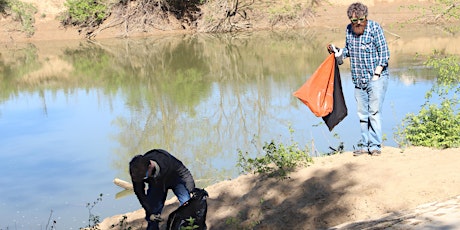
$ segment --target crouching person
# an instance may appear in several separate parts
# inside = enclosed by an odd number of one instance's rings
[[[129,169],[134,191],[141,205],[144,209],[146,213],[146,220],[148,221],[147,230],[159,230],[159,221],[163,221],[160,217],[167,195],[169,189],[171,189],[177,197],[181,206],[190,199],[190,192],[194,190],[195,184],[192,176],[190,172],[181,161],[176,158],[166,151],[161,149],[153,149],[142,155],[137,155],[133,157],[129,164]],[[145,192],[145,184],[148,184],[148,188]]]

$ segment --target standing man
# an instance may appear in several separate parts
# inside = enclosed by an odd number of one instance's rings
[[[376,22],[368,19],[368,10],[367,6],[361,3],[353,3],[348,8],[347,15],[351,22],[347,27],[346,32],[345,48],[341,49],[336,47],[332,44],[328,45],[328,50],[330,53],[334,52],[339,64],[343,58],[350,58],[350,64],[352,79],[355,86],[354,94],[357,104],[357,111],[360,122],[361,132],[361,138],[358,143],[358,148],[353,152],[354,156],[369,154],[373,156],[378,156],[381,154],[382,140],[382,107],[389,80],[388,63],[390,56],[389,50],[382,27]]]
[[[129,164],[129,170],[133,185],[134,191],[139,201],[146,213],[146,219],[148,222],[147,230],[159,230],[159,221],[163,221],[160,217],[167,195],[169,189],[171,189],[177,197],[181,206],[190,199],[190,193],[195,189],[195,184],[192,176],[189,170],[184,166],[182,162],[163,149],[153,149],[142,155],[137,155],[133,157]],[[145,190],[145,184],[149,184],[147,192]]]

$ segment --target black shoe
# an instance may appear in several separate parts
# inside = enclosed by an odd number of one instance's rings
[[[353,151],[353,156],[359,156],[367,154],[369,154],[369,152],[363,149],[360,149]]]
[[[370,154],[372,156],[380,156],[381,155],[381,151],[379,150],[372,150]]]

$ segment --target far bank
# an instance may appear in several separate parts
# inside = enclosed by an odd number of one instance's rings
[[[252,18],[247,22],[251,25],[239,31],[292,29],[311,28],[320,28],[327,31],[343,31],[347,23],[346,8],[350,1],[337,1],[310,1],[307,3],[303,1],[283,2],[275,7],[263,1],[257,4],[251,4],[247,13],[251,13]],[[65,0],[47,0],[41,1],[25,0],[23,1],[34,5],[37,9],[37,13],[35,14],[34,33],[31,37],[26,36],[20,29],[20,23],[9,18],[3,18],[0,22],[2,30],[0,30],[0,43],[32,42],[39,41],[66,40],[85,40],[85,31],[79,28],[68,26],[64,28],[59,20],[59,15],[67,9],[64,6]],[[408,1],[396,0],[392,1],[378,0],[366,0],[363,2],[369,6],[369,18],[379,22],[386,29],[391,30],[396,27],[404,26],[404,22],[417,16],[420,12],[409,8],[414,5],[427,7],[432,2],[427,0],[414,0]],[[167,28],[160,28],[128,34],[122,24],[112,27],[103,23],[100,27],[101,29],[93,39],[137,37],[177,34],[192,34],[201,31],[190,27],[185,28],[174,26]],[[296,6],[302,8],[295,17],[285,17],[278,8],[284,8],[288,9]],[[210,4],[203,6],[201,19],[197,21],[197,24],[203,23],[216,6]],[[268,6],[273,7],[270,14],[265,13]],[[283,18],[277,21],[274,18]],[[110,20],[104,23],[110,24]]]

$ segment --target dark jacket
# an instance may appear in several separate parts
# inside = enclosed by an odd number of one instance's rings
[[[147,201],[147,196],[145,190],[145,183],[148,183],[150,187],[157,189],[163,189],[163,191],[167,192],[167,190],[179,183],[184,183],[188,191],[191,192],[195,187],[194,180],[190,172],[184,165],[181,161],[176,158],[166,151],[161,149],[153,149],[143,155],[148,159],[155,161],[158,165],[160,169],[158,175],[149,178],[143,181],[139,182],[132,181],[133,183],[133,188],[136,195],[142,206],[148,213],[152,213],[150,205]]]

